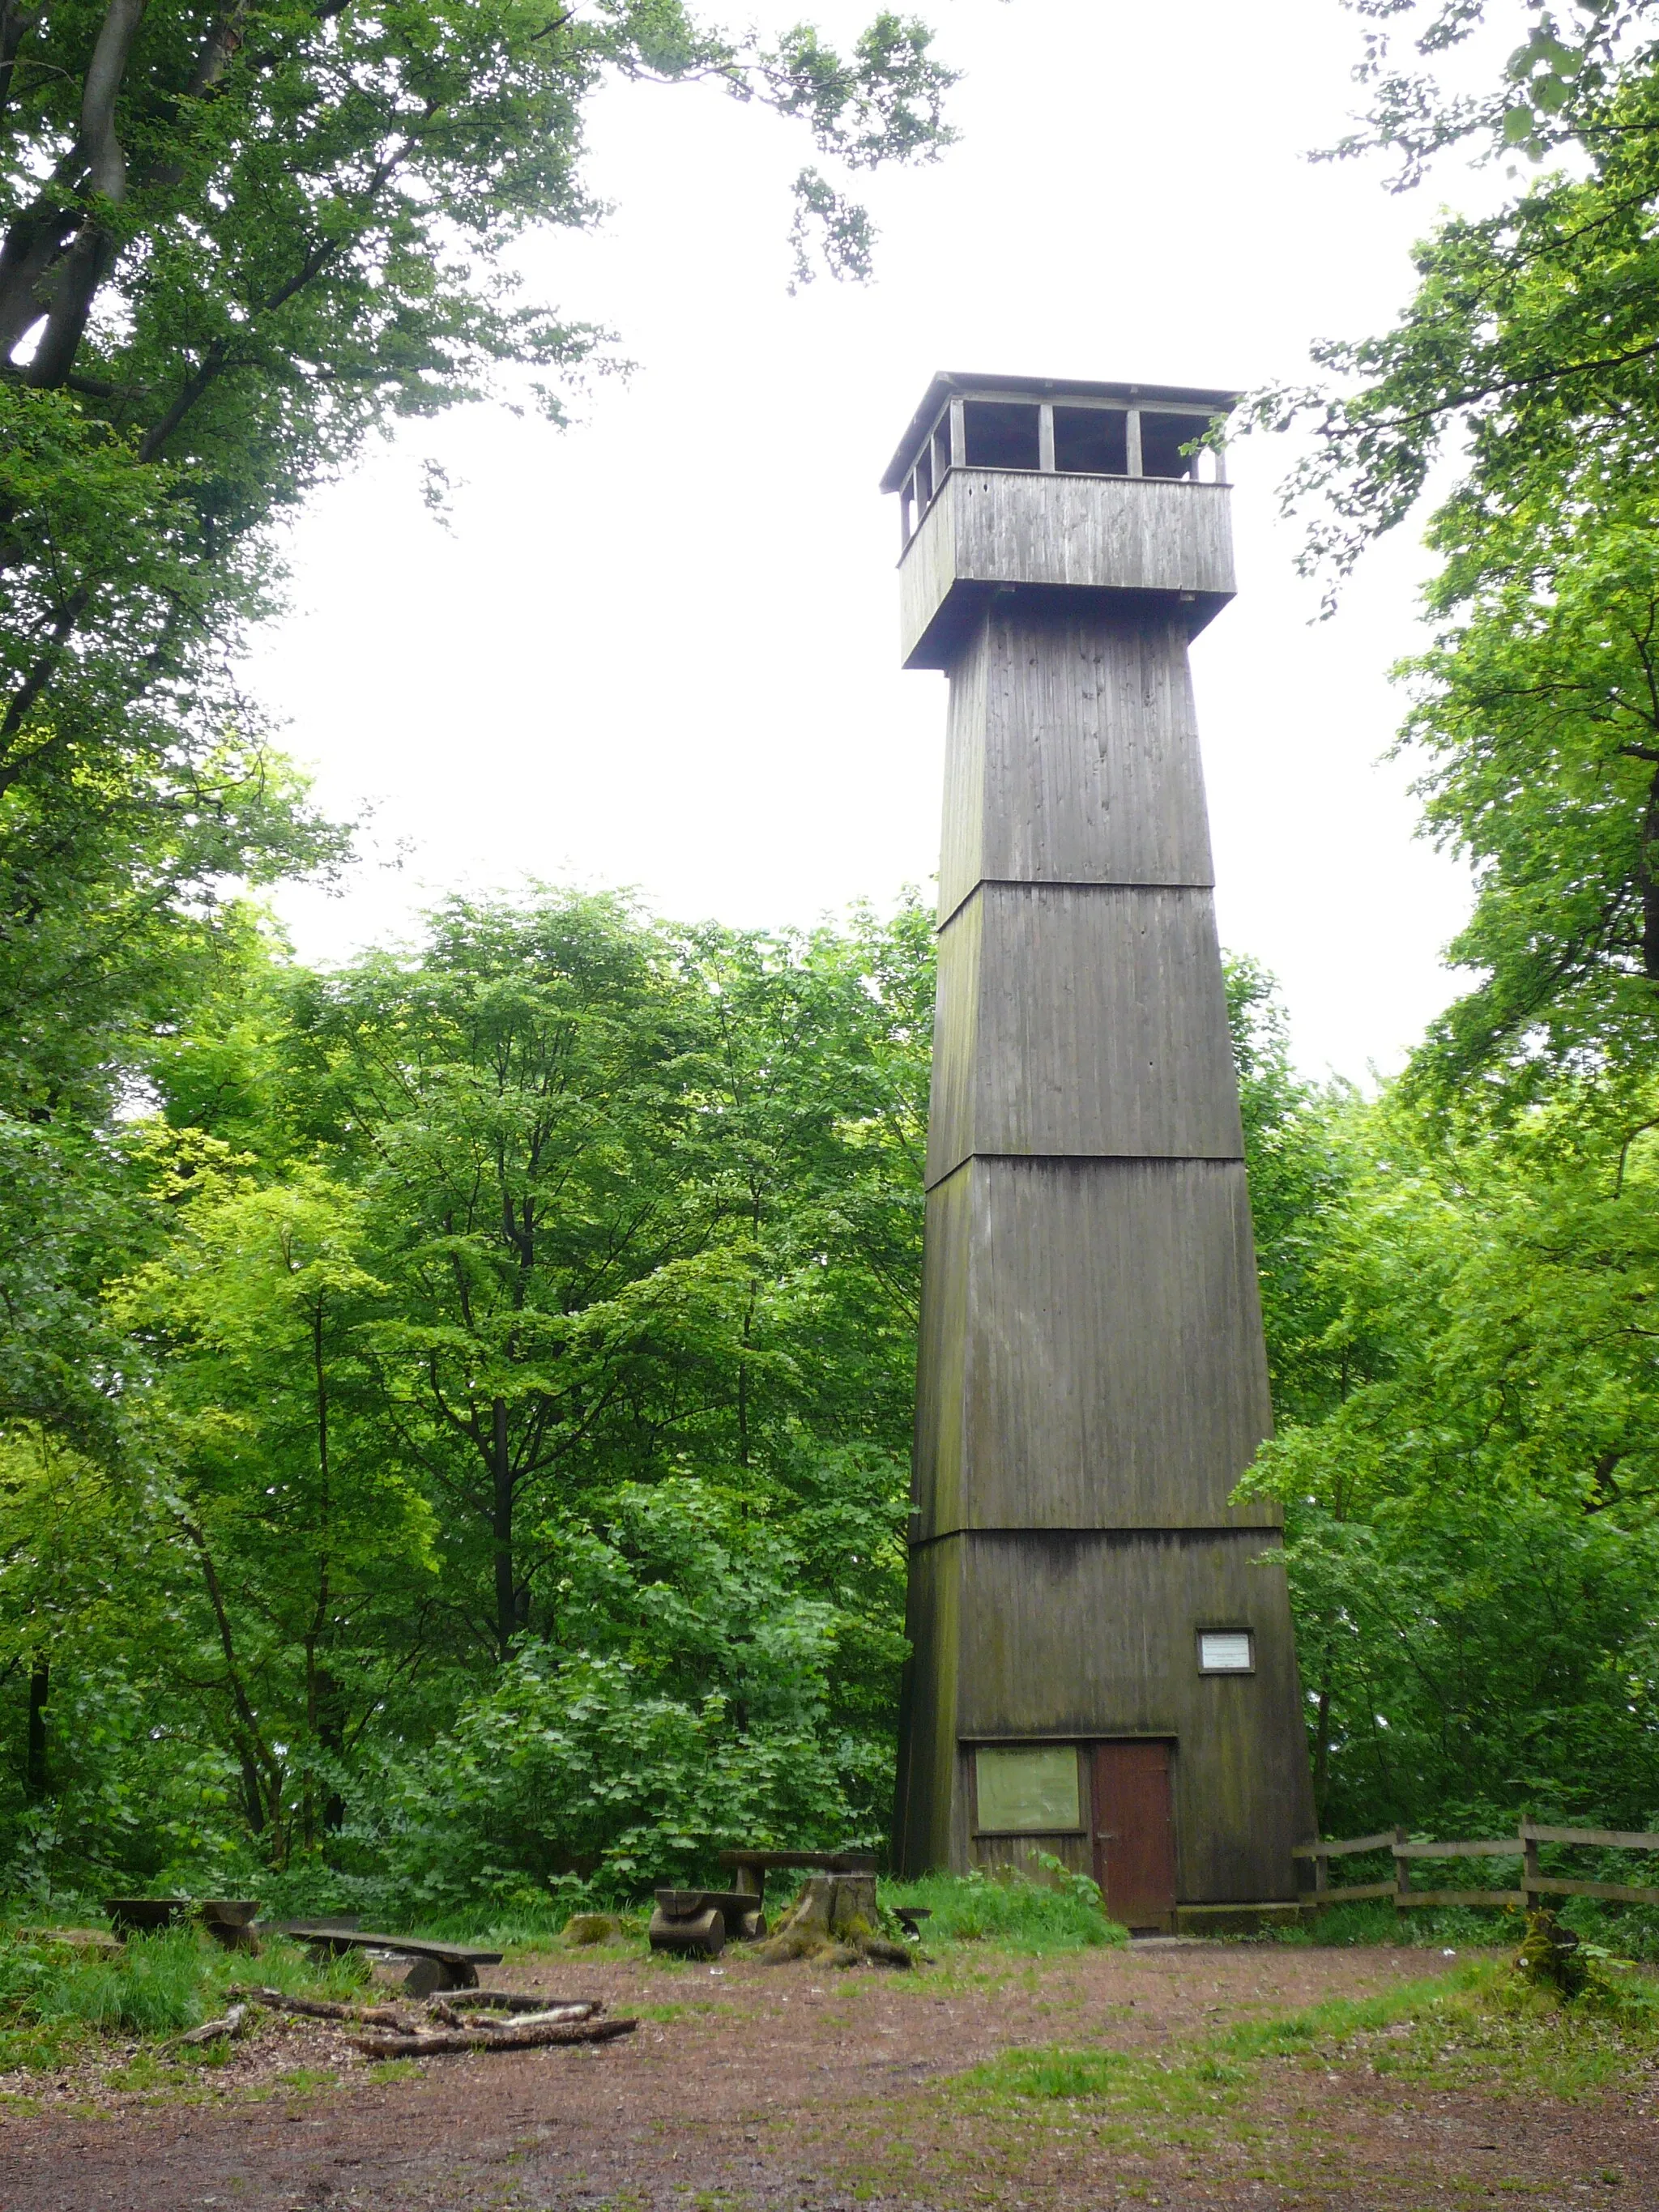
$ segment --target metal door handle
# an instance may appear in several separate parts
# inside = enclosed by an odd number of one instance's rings
[[[1094,1839],[1098,1841],[1113,1840],[1118,1839],[1118,1832],[1096,1831]]]

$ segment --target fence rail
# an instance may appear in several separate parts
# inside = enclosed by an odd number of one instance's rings
[[[1636,1886],[1542,1873],[1539,1858],[1540,1844],[1659,1853],[1659,1833],[1550,1826],[1523,1819],[1515,1837],[1487,1840],[1413,1841],[1404,1827],[1353,1839],[1312,1842],[1294,1848],[1295,1858],[1312,1863],[1313,1884],[1308,1900],[1320,1905],[1390,1899],[1398,1911],[1440,1906],[1522,1906],[1537,1898],[1580,1896],[1610,1901],[1659,1905],[1659,1886]],[[1480,1857],[1519,1859],[1522,1867],[1520,1886],[1513,1889],[1413,1888],[1410,1877],[1413,1862]],[[1393,1881],[1329,1887],[1328,1865],[1334,1858],[1386,1850],[1392,1854],[1395,1869]]]

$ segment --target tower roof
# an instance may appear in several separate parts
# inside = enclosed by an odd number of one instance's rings
[[[988,398],[1006,396],[1063,402],[1069,398],[1097,401],[1121,401],[1127,406],[1144,403],[1167,407],[1182,407],[1212,415],[1230,413],[1242,395],[1231,390],[1028,376],[942,371],[936,373],[907,428],[882,479],[880,489],[886,493],[900,489],[920,444],[931,428],[946,399],[957,393]]]

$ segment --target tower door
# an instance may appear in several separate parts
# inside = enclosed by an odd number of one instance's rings
[[[1097,1743],[1093,1752],[1093,1844],[1095,1874],[1109,1917],[1132,1929],[1168,1928],[1176,1902],[1176,1876],[1170,1781],[1170,1746],[1164,1741],[1111,1741]]]

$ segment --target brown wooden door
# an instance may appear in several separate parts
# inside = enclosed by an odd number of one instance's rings
[[[1170,1747],[1166,1742],[1119,1741],[1097,1743],[1093,1756],[1093,1816],[1095,1871],[1109,1917],[1133,1929],[1167,1927],[1176,1900],[1170,1780]]]

